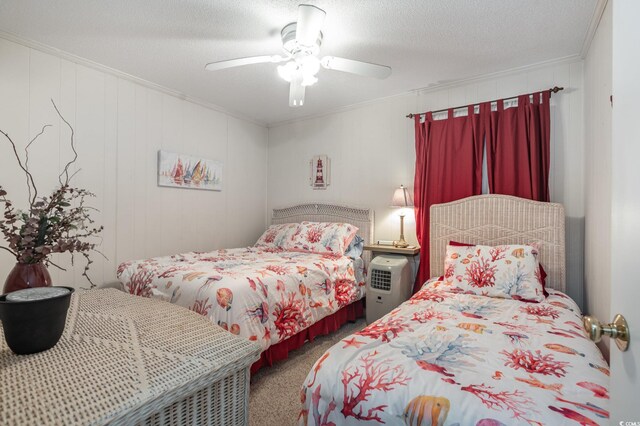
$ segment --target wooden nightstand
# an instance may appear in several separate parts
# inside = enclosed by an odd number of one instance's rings
[[[398,254],[408,256],[414,256],[419,255],[420,251],[420,247],[414,246],[410,246],[406,248],[401,248],[393,246],[387,245],[370,244],[368,245],[364,245],[364,250],[370,250],[374,255],[382,253],[391,254]]]

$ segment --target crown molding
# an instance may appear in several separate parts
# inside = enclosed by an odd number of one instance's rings
[[[598,0],[584,39],[582,47],[580,52],[580,56],[582,59],[586,58],[593,39],[594,38],[601,19],[605,9],[608,3],[608,0]]]
[[[461,86],[509,76],[552,66],[581,62],[583,58],[578,54],[567,56],[518,67],[511,68],[504,70],[451,81],[447,82],[430,85],[426,87],[411,90],[412,93],[422,94],[440,90],[459,87]]]
[[[139,85],[177,98],[224,114],[231,117],[263,127],[267,128],[267,123],[246,116],[242,114],[228,109],[196,97],[189,96],[183,93],[149,81],[129,74],[93,61],[33,40],[30,40],[14,34],[0,30],[0,38],[46,53],[79,65],[93,69]]]
[[[499,78],[547,67],[564,64],[579,62],[584,59],[578,54],[568,56],[549,60],[496,72],[479,75],[466,78],[458,79],[442,83],[437,83],[424,87],[411,90],[397,94],[378,98],[333,109],[329,111],[281,121],[267,124],[267,128],[273,128],[343,112],[354,110],[385,100],[415,94],[422,94],[447,89],[453,88],[497,78]]]

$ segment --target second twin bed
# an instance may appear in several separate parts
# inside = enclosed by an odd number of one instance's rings
[[[506,196],[490,195],[474,197],[451,203],[433,206],[431,210],[431,279],[409,300],[382,318],[336,344],[315,363],[302,386],[300,424],[319,425],[384,424],[474,426],[579,424],[586,425],[608,424],[609,369],[599,350],[587,337],[581,326],[581,314],[577,305],[565,293],[564,211],[561,205],[536,202]],[[537,268],[527,270],[527,262],[538,258],[548,273],[546,298],[542,286],[534,288],[544,274]]]

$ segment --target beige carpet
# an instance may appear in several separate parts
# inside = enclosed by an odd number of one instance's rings
[[[290,353],[288,359],[262,369],[252,376],[250,388],[250,426],[278,425],[283,426],[296,424],[297,419],[300,409],[300,388],[308,373],[317,359],[328,349],[343,338],[363,328],[366,324],[364,319],[360,319],[354,323],[348,323],[336,332],[327,336],[316,338],[313,343],[308,343],[299,349]]]

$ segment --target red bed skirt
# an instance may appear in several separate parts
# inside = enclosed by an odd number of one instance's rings
[[[255,362],[251,367],[251,374],[255,373],[261,368],[265,366],[270,366],[277,362],[288,358],[288,353],[301,347],[307,341],[313,341],[315,337],[329,334],[337,330],[344,324],[350,321],[352,322],[359,318],[364,316],[364,299],[362,299],[344,307],[332,314],[324,318],[302,331],[281,342],[271,346],[261,354],[260,359]]]

